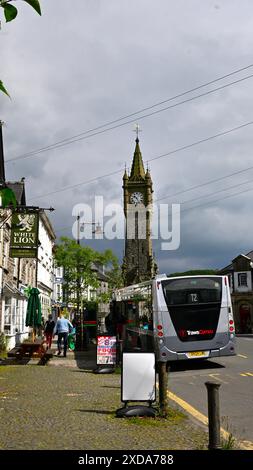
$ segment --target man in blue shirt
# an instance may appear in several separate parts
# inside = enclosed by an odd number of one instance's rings
[[[63,339],[64,351],[64,357],[66,357],[67,353],[68,336],[69,332],[73,329],[73,325],[71,323],[68,319],[64,318],[64,316],[61,312],[60,315],[56,323],[54,331],[54,335],[57,334],[58,338],[57,343],[58,351],[57,355],[59,356],[61,354],[62,346],[62,341]]]

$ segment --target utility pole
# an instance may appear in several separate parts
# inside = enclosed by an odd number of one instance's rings
[[[77,274],[76,285],[76,297],[77,313],[77,317],[80,322],[80,333],[79,337],[80,339],[78,342],[78,333],[77,336],[77,342],[79,345],[80,350],[88,347],[87,340],[87,335],[85,335],[86,331],[84,331],[84,314],[82,306],[81,295],[81,289],[82,291],[81,282],[81,272],[80,259],[79,257],[80,253],[78,251],[76,270]],[[80,247],[80,237],[81,225],[83,230],[84,225],[95,225],[96,227],[93,233],[99,234],[103,233],[100,224],[95,222],[83,222],[80,226],[80,213],[77,216],[77,238],[76,236],[77,243]]]
[[[83,325],[84,321],[83,316],[83,312],[81,311],[80,313],[80,296],[81,286],[80,271],[80,267],[79,254],[78,252],[77,261],[77,272],[76,289],[77,287],[76,294],[77,313],[77,317],[80,322],[80,342],[79,347],[81,351],[83,348],[83,342],[84,336]],[[80,216],[78,213],[77,218],[77,243],[80,247]]]

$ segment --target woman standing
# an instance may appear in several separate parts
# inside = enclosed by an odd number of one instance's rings
[[[53,315],[49,314],[48,319],[45,324],[44,333],[46,337],[47,349],[49,349],[51,348],[53,333],[55,325],[55,323],[52,318],[52,316]]]

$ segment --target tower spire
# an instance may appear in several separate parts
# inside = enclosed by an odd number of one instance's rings
[[[130,176],[130,180],[140,180],[145,178],[145,171],[143,163],[141,151],[140,150],[138,133],[135,141],[136,143],[134,155],[132,164]]]

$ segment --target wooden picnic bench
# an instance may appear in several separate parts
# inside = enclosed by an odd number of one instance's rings
[[[20,355],[20,346],[18,346],[13,348],[7,352],[7,357],[19,357]]]
[[[30,358],[34,358],[38,357],[40,359],[39,364],[44,365],[49,361],[49,359],[53,357],[54,353],[53,349],[46,349],[45,340],[37,339],[33,342],[26,341],[7,352],[7,357],[16,357],[17,359]]]
[[[45,350],[44,346],[45,342],[44,339],[37,339],[33,342],[30,342],[26,341],[20,344],[20,358],[29,357],[37,357],[41,358],[45,355]]]

